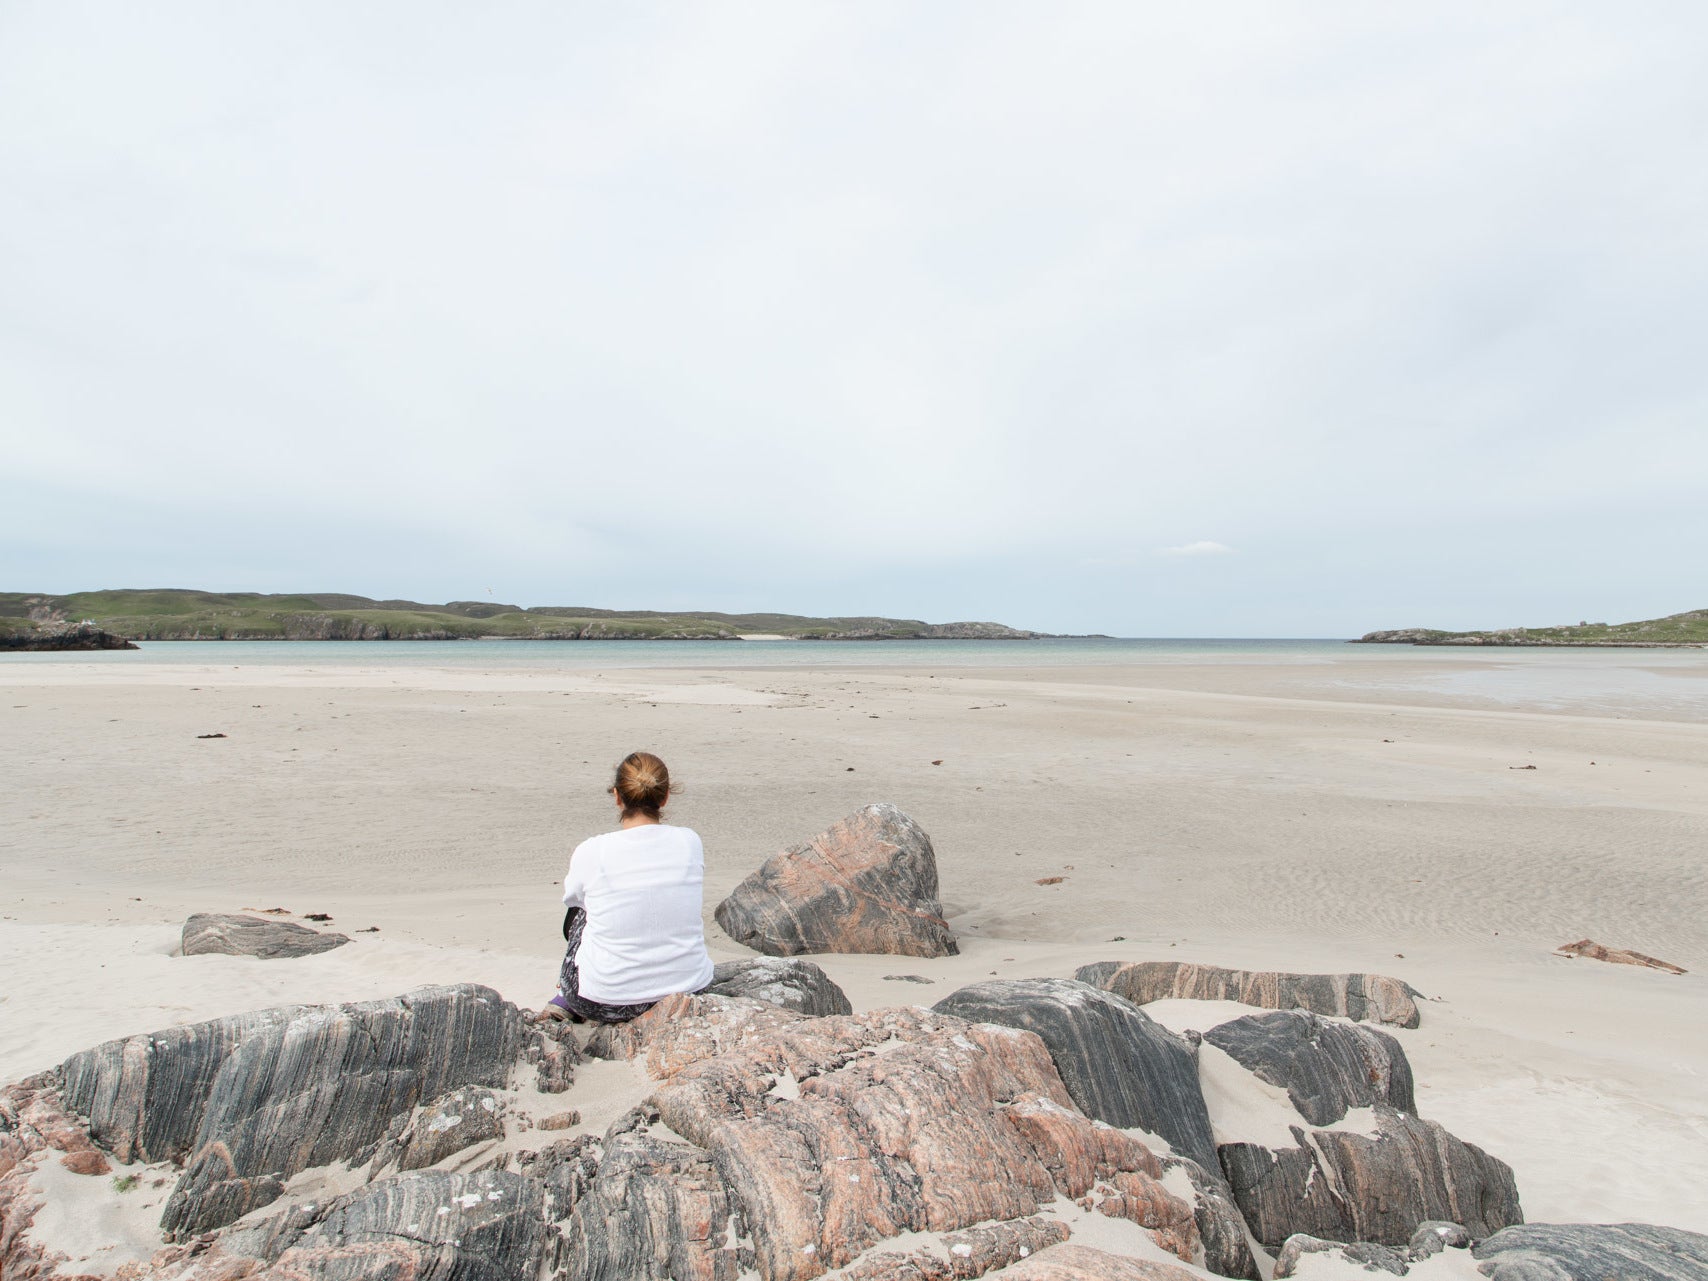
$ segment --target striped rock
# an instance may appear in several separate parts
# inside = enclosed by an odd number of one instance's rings
[[[1074,1105],[1040,1038],[1027,1032],[908,1007],[808,1019],[757,1002],[703,995],[666,997],[609,1047],[643,1058],[660,1084],[639,1113],[622,1126],[621,1149],[646,1160],[624,1160],[620,1187],[599,1187],[613,1170],[607,1159],[577,1211],[577,1256],[612,1260],[595,1271],[571,1262],[571,1281],[598,1281],[612,1276],[726,1278],[751,1270],[764,1281],[802,1281],[845,1266],[857,1277],[912,1276],[926,1261],[885,1243],[912,1232],[956,1234],[956,1271],[929,1276],[970,1276],[1024,1257],[1058,1237],[1053,1226],[1028,1222],[1066,1196],[1089,1210],[1139,1223],[1165,1248],[1190,1262],[1202,1249],[1194,1206],[1164,1187],[1161,1161],[1139,1139],[1085,1117]],[[594,1243],[597,1233],[637,1234],[631,1221],[665,1212],[673,1237],[653,1240],[645,1264],[619,1242]],[[686,1203],[662,1183],[687,1171],[693,1199]]]
[[[543,1189],[537,1181],[511,1173],[490,1170],[470,1174],[429,1171],[382,1179],[327,1202],[296,1205],[270,1221],[223,1237],[213,1267],[205,1260],[183,1273],[184,1277],[239,1273],[251,1258],[259,1265],[246,1281],[402,1281],[406,1278],[442,1278],[446,1281],[533,1281],[540,1273],[548,1238]]]
[[[1492,1281],[1682,1281],[1699,1281],[1708,1276],[1708,1236],[1675,1228],[1629,1223],[1625,1224],[1534,1224],[1504,1229],[1473,1247],[1472,1255],[1482,1262],[1479,1270]]]
[[[1406,1028],[1417,1028],[1421,1017],[1415,1000],[1422,994],[1401,980],[1373,974],[1309,975],[1262,971],[1247,971],[1172,961],[1100,962],[1080,968],[1074,977],[1115,993],[1138,1005],[1165,999],[1224,1000],[1270,1009],[1301,1009],[1317,1014],[1378,1022]]]
[[[182,930],[180,952],[186,956],[208,954],[243,955],[267,959],[294,958],[328,951],[350,942],[349,937],[340,933],[318,931],[296,923],[230,914],[195,914],[187,919]]]
[[[976,1023],[993,1023],[1034,1032],[1042,1039],[1075,1104],[1087,1115],[1119,1128],[1138,1127],[1165,1138],[1174,1150],[1211,1169],[1217,1168],[1215,1140],[1199,1081],[1194,1047],[1190,1042],[1157,1023],[1127,1000],[1077,980],[1055,979],[993,980],[970,985],[935,1003],[934,1010]]]
[[[875,804],[848,816],[808,842],[775,855],[742,882],[715,910],[716,921],[734,941],[771,956],[789,956],[807,953],[867,953],[938,957],[957,954],[956,938],[943,917],[934,852],[928,835],[894,804]]]
[[[172,1241],[221,1226],[280,1196],[284,1180],[308,1168],[361,1158],[376,1145],[399,1114],[465,1085],[505,1086],[524,1051],[525,1027],[520,1011],[486,987],[465,985],[420,989],[396,998],[338,1006],[290,1007],[256,1012],[109,1042],[69,1058],[59,1069],[66,1105],[88,1117],[89,1136],[123,1161],[182,1161],[186,1167],[163,1212],[162,1229]]]
[[[1377,1104],[1373,1136],[1347,1130],[1291,1128],[1297,1146],[1273,1150],[1254,1143],[1223,1143],[1218,1152],[1235,1200],[1255,1240],[1274,1250],[1296,1233],[1338,1242],[1372,1242],[1405,1248],[1420,1225],[1431,1220],[1450,1220],[1478,1239],[1523,1220],[1512,1170],[1504,1162],[1452,1135],[1441,1126]]]
[[[935,1010],[974,1022],[997,1024],[1033,1032],[1043,1040],[1072,1099],[1084,1114],[1118,1128],[1137,1127],[1164,1138],[1177,1155],[1171,1161],[1185,1169],[1195,1189],[1196,1221],[1209,1268],[1223,1275],[1255,1278],[1258,1274],[1245,1237],[1245,1230],[1220,1171],[1211,1123],[1199,1082],[1195,1049],[1190,1042],[1166,1029],[1124,999],[1074,979],[992,980],[963,988],[937,1003]]]
[[[704,991],[709,994],[744,997],[762,1001],[811,1016],[852,1014],[852,1006],[843,990],[816,964],[796,958],[758,957],[719,963],[715,968],[713,981]]]
[[[1393,1036],[1374,1029],[1335,1022],[1305,1011],[1280,1011],[1233,1020],[1204,1033],[1204,1041],[1219,1048],[1260,1079],[1286,1090],[1296,1110],[1313,1125],[1326,1126],[1342,1120],[1349,1109],[1383,1103],[1399,1111],[1415,1113],[1413,1075],[1401,1045]]]

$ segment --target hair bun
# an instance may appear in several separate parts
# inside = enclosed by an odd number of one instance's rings
[[[618,765],[615,773],[614,790],[622,804],[624,817],[637,814],[657,819],[671,792],[668,769],[660,758],[650,752],[632,752]]]

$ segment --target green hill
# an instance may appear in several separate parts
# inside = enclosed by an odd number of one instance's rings
[[[1418,645],[1463,646],[1685,647],[1708,646],[1708,609],[1685,612],[1657,619],[1615,624],[1582,622],[1578,624],[1536,628],[1512,628],[1487,631],[1453,632],[1430,629],[1407,629],[1370,632],[1353,643],[1406,643]]]
[[[917,620],[864,617],[813,618],[783,614],[730,614],[711,612],[614,611],[585,607],[523,607],[492,602],[458,601],[437,605],[336,593],[275,594],[206,592],[182,589],[127,589],[54,595],[35,593],[0,593],[0,636],[37,634],[88,620],[104,631],[138,640],[424,640],[494,638],[545,639],[736,639],[745,634],[777,635],[797,639],[1024,639],[1040,635],[988,622],[933,624]]]

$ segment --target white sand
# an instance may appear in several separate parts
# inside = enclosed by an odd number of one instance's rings
[[[372,998],[430,982],[480,980],[529,1007],[550,993],[560,946],[556,887],[570,845],[608,825],[607,768],[635,746],[659,750],[684,788],[670,816],[701,831],[708,851],[708,933],[719,959],[744,954],[711,924],[710,908],[765,857],[871,800],[894,800],[931,831],[961,956],[939,961],[875,957],[819,958],[859,1007],[932,1001],[986,976],[1066,975],[1094,959],[1177,958],[1247,967],[1392,972],[1429,994],[1421,1029],[1398,1033],[1416,1069],[1420,1111],[1513,1164],[1529,1220],[1648,1221],[1708,1232],[1708,727],[1604,706],[1546,711],[1429,694],[1430,657],[1412,663],[1416,693],[1372,682],[1369,665],[1124,668],[931,672],[787,670],[558,672],[488,671],[231,667],[207,666],[0,665],[0,973],[0,1079],[13,1079],[109,1037],[271,1004]],[[274,907],[333,914],[333,929],[381,928],[330,954],[292,961],[170,955],[188,913]],[[645,1083],[600,1064],[561,1100],[600,1129]],[[1660,956],[1692,971],[1684,976],[1553,956],[1556,945],[1584,937]],[[1241,1009],[1168,1002],[1156,1012],[1173,1026],[1209,1027]],[[930,977],[931,987],[885,980],[902,973]]]

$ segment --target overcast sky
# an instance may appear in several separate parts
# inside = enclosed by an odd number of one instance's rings
[[[871,613],[1129,635],[1336,636],[1402,624],[1462,627],[1642,618],[1708,604],[1708,5],[1684,3],[1121,3],[229,4],[0,0],[0,590],[176,586],[633,607]]]

